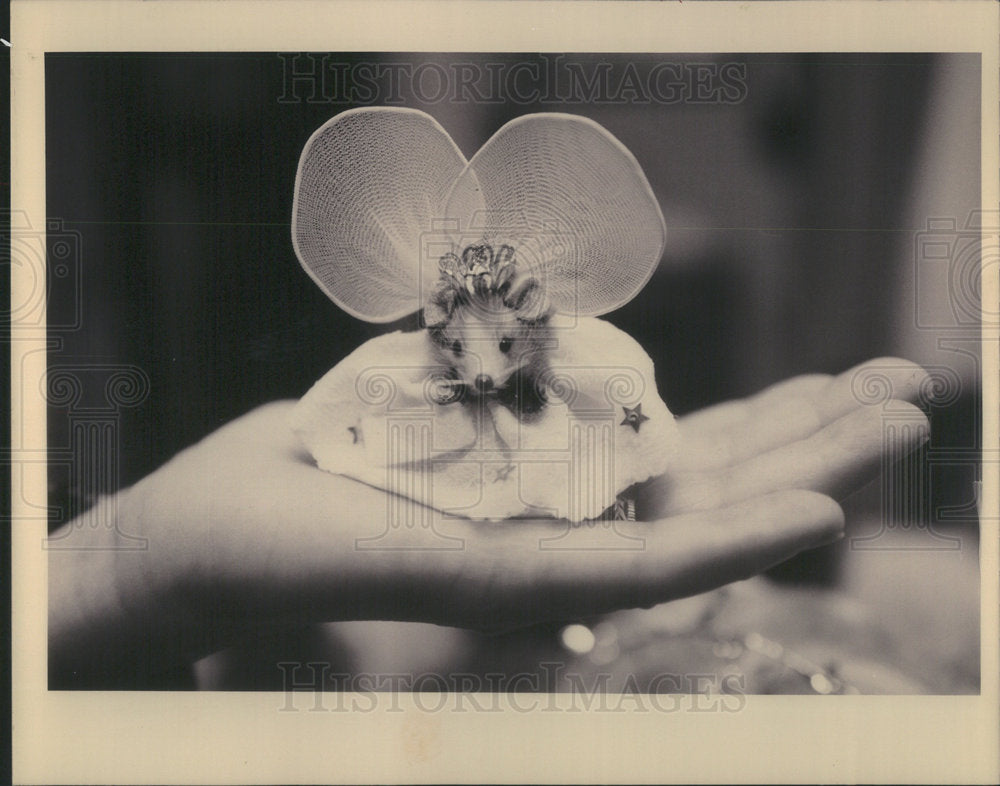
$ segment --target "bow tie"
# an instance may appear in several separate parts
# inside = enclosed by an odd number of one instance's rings
[[[459,404],[469,406],[483,405],[487,407],[494,403],[507,409],[522,422],[529,422],[540,413],[547,402],[547,397],[539,384],[536,376],[527,374],[514,374],[506,385],[484,394],[476,394],[470,387],[451,376],[440,376],[432,377],[432,398],[437,404],[444,405]]]

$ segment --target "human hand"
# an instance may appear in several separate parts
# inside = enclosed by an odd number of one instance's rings
[[[260,625],[358,619],[408,620],[500,631],[545,620],[578,618],[625,607],[647,606],[705,591],[755,574],[804,550],[838,538],[844,519],[836,501],[877,475],[887,449],[900,456],[926,438],[926,418],[914,405],[927,375],[904,361],[876,361],[836,377],[796,377],[751,399],[717,406],[681,419],[682,444],[668,473],[641,486],[637,502],[642,521],[574,525],[552,520],[519,520],[494,523],[450,518],[418,507],[427,526],[388,528],[386,492],[316,469],[287,426],[289,401],[264,406],[221,428],[106,504],[114,504],[121,530],[148,540],[147,551],[118,550],[109,532],[99,551],[50,553],[50,654],[58,671],[113,673],[129,659],[143,671],[208,654]],[[885,445],[882,407],[859,403],[851,382],[876,367],[892,381],[894,423],[903,418],[914,427],[894,430],[901,444]]]

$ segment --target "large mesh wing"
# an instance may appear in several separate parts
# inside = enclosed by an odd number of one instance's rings
[[[428,248],[428,237],[445,217],[444,204],[451,188],[467,162],[445,130],[426,113],[402,108],[368,108],[340,113],[317,130],[306,143],[297,171],[292,220],[293,245],[301,264],[322,290],[347,312],[369,322],[388,322],[418,310],[425,295],[438,275],[437,260],[422,259],[421,250]]]
[[[628,150],[601,125],[580,116],[544,113],[523,116],[503,126],[475,155],[449,195],[448,214],[460,220],[461,227],[480,227],[478,234],[491,243],[507,242],[515,248],[519,268],[528,270],[541,281],[555,309],[563,313],[592,316],[612,311],[629,301],[645,285],[661,258],[666,231],[662,213],[640,166]]]

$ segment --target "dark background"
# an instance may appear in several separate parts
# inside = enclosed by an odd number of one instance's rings
[[[49,419],[50,447],[67,459],[50,467],[53,527],[91,505],[94,496],[133,483],[185,447],[241,413],[269,400],[298,397],[352,348],[388,327],[364,324],[337,309],[301,270],[291,246],[290,213],[298,157],[308,136],[331,116],[356,104],[331,102],[302,80],[289,82],[289,68],[305,73],[324,56],[261,54],[48,54],[46,58],[46,179],[50,266],[49,299],[50,365],[98,368],[97,377],[81,373],[82,396],[69,407],[54,397]],[[426,103],[404,93],[402,104],[429,111],[452,135],[468,158],[509,118],[533,111],[582,113],[603,124],[636,155],[664,208],[669,240],[661,269],[634,301],[606,318],[636,337],[654,358],[661,395],[676,414],[747,393],[796,373],[841,371],[870,357],[902,353],[921,363],[937,360],[916,328],[906,293],[913,287],[913,238],[928,216],[956,215],[949,193],[938,198],[929,164],[939,154],[961,164],[963,193],[979,196],[978,56],[928,55],[569,55],[576,64],[742,64],[746,90],[737,101],[515,103]],[[110,461],[103,480],[94,481],[73,425],[89,407],[102,408],[106,375],[126,365],[148,381],[148,393],[114,412],[114,434],[98,451]],[[944,361],[962,380],[961,395],[933,414],[937,445],[978,447],[978,367],[956,356]],[[971,89],[974,120],[949,138],[945,151],[927,147],[937,128],[951,119],[940,106],[942,81]],[[340,62],[540,62],[533,55],[359,54],[326,56]],[[964,465],[935,476],[937,501],[964,503],[974,471]],[[69,268],[53,279],[53,243],[62,237],[72,248]],[[801,575],[824,572],[815,561]]]

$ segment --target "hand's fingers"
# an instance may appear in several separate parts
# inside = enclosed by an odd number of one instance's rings
[[[844,517],[840,506],[827,496],[807,491],[791,490],[757,497],[701,515],[660,522],[650,551],[662,553],[663,566],[643,565],[648,572],[662,570],[662,578],[669,582],[671,597],[675,598],[694,594],[738,580],[746,579],[805,550],[833,542],[843,536]],[[639,574],[639,582],[652,577],[651,573]]]
[[[684,446],[676,452],[674,463],[677,470],[725,468],[757,454],[805,437],[823,427],[822,418],[816,403],[818,397],[829,389],[832,378],[817,375],[792,379],[772,387],[748,399],[723,404],[678,420]]]
[[[840,499],[876,477],[884,465],[894,462],[926,441],[929,432],[926,416],[914,405],[896,401],[889,411],[874,407],[863,407],[839,418],[809,437],[750,458],[741,463],[715,472],[677,473],[649,484],[649,496],[644,499],[656,513],[667,515],[688,510],[705,510],[782,489],[809,489]]]
[[[593,533],[582,527],[574,528],[559,548],[540,548],[538,544],[551,543],[552,522],[508,522],[500,536],[486,543],[469,538],[464,563],[477,569],[464,571],[459,582],[453,585],[448,608],[422,610],[428,621],[500,629],[548,619],[571,619],[622,608],[645,607],[702,592],[751,576],[789,558],[803,550],[828,543],[842,535],[843,515],[838,505],[825,496],[805,491],[788,491],[747,500],[733,506],[649,523],[615,522],[615,526],[602,535],[601,549],[595,546]]]
[[[794,377],[774,384],[748,398],[723,402],[683,416],[679,418],[679,425],[692,432],[702,434],[724,433],[734,427],[744,424],[751,413],[765,411],[779,404],[782,400],[792,397],[811,396],[824,388],[834,377],[824,374],[814,374]]]
[[[707,469],[724,467],[744,461],[755,455],[808,437],[826,425],[863,406],[881,406],[891,398],[915,403],[927,389],[928,375],[918,365],[892,357],[867,362],[832,378],[815,375],[796,378],[772,387],[749,399],[727,403],[679,420],[685,446],[676,457],[676,469]]]
[[[824,424],[834,420],[861,406],[882,406],[891,399],[918,405],[929,392],[929,374],[917,364],[900,358],[884,357],[865,362],[835,377],[825,391],[820,391],[815,398],[816,405]]]

